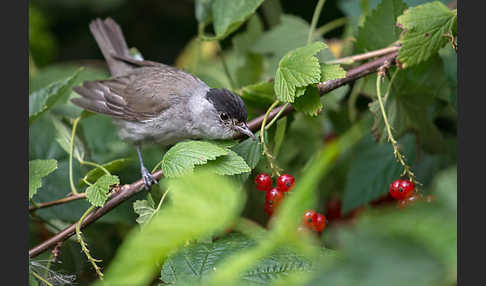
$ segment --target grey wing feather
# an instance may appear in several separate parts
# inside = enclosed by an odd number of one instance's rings
[[[83,98],[71,100],[77,105],[91,111],[106,114],[111,116],[128,120],[141,120],[154,118],[159,115],[162,111],[179,102],[185,98],[197,92],[205,92],[210,88],[198,78],[190,74],[172,67],[163,65],[136,68],[126,75],[107,80],[103,80],[86,82],[81,86],[72,88]]]

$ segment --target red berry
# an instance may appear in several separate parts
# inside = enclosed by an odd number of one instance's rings
[[[302,218],[302,224],[307,227],[312,228],[313,228],[317,213],[313,210],[307,210],[304,214]]]
[[[269,201],[265,202],[264,206],[264,210],[267,215],[267,216],[271,217],[272,216],[274,211],[274,207],[273,204],[268,203],[268,202]]]
[[[293,187],[295,183],[295,179],[292,175],[286,174],[282,174],[282,175],[278,177],[276,184],[278,189],[283,192],[287,192],[291,190]]]
[[[264,173],[261,173],[256,176],[254,181],[256,185],[256,188],[261,191],[267,191],[271,189],[272,185],[272,179],[269,175]]]
[[[317,232],[321,232],[326,226],[327,225],[327,221],[325,216],[319,213],[317,213],[315,217],[315,220],[313,224],[312,229]]]
[[[392,197],[398,200],[404,199],[411,195],[414,189],[414,184],[411,182],[407,180],[402,180],[398,179],[400,180],[396,180],[390,185],[390,189],[389,192]]]
[[[276,188],[272,188],[271,190],[267,191],[265,196],[266,202],[267,203],[273,205],[273,207],[277,207],[280,203],[284,197],[284,193]]]

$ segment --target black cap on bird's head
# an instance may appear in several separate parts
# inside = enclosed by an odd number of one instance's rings
[[[246,124],[247,116],[247,110],[245,105],[243,101],[239,96],[224,88],[220,89],[216,88],[212,88],[207,92],[206,97],[214,106],[223,121],[231,121],[234,125],[234,129],[241,133],[249,136],[255,138],[254,134],[251,132]]]

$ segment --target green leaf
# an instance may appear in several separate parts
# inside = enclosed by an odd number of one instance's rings
[[[29,199],[32,199],[36,193],[38,188],[42,187],[42,181],[41,179],[57,169],[57,161],[53,159],[47,160],[40,160],[39,159],[35,160],[29,161]]]
[[[255,44],[258,39],[260,38],[263,33],[263,24],[258,14],[254,14],[249,20],[246,29],[244,33],[240,33],[236,35],[232,38],[232,42],[234,49],[238,52],[242,54],[251,53],[250,47]]]
[[[71,92],[71,88],[74,83],[77,76],[82,69],[81,67],[71,76],[63,80],[57,81],[53,83],[46,87],[36,91],[30,94],[29,99],[29,126],[36,120],[44,113],[53,107],[60,98]]]
[[[297,87],[303,87],[313,83],[319,82],[321,75],[320,66],[318,60],[314,55],[321,50],[327,47],[323,42],[316,42],[306,46],[289,52],[280,60],[275,79],[274,88],[277,100],[284,102],[294,102]]]
[[[232,175],[239,174],[252,171],[251,168],[246,164],[245,160],[233,151],[227,149],[228,153],[227,155],[217,157],[215,160],[209,161],[204,165],[199,167],[215,173],[219,175]]]
[[[195,3],[195,16],[199,23],[204,23],[208,22],[211,18],[212,17],[212,13],[211,8],[213,0],[196,0]]]
[[[302,18],[292,15],[287,15],[283,14],[280,18],[280,23],[262,35],[250,48],[250,51],[263,55],[267,58],[268,66],[267,73],[269,76],[273,76],[277,70],[279,61],[287,52],[306,45],[309,28],[309,24]]]
[[[449,40],[445,35],[448,34],[455,36],[457,32],[457,9],[451,10],[445,5],[435,0],[434,2],[428,3],[407,9],[397,20],[398,25],[404,30],[404,34],[401,39],[402,46],[399,51],[398,58],[406,67],[410,67],[426,60],[438,52],[439,49],[447,44]]]
[[[186,176],[168,181],[168,186],[171,203],[167,207],[160,210],[141,231],[137,228],[128,234],[105,273],[104,281],[99,281],[94,285],[148,285],[157,271],[157,264],[180,247],[184,245],[186,241],[209,236],[215,233],[219,233],[229,226],[238,215],[245,201],[244,195],[228,178],[208,173],[196,172]]]
[[[325,82],[331,80],[342,78],[346,77],[346,71],[338,64],[322,64],[321,67],[321,82]]]
[[[240,89],[238,93],[245,103],[248,110],[248,119],[250,120],[256,117],[265,112],[268,107],[274,102],[274,91],[272,82],[265,81],[250,85],[245,86]]]
[[[33,270],[29,269],[29,286],[37,286],[39,285],[37,280],[32,273],[32,271]]]
[[[220,267],[220,263],[228,256],[257,245],[255,241],[239,233],[232,233],[211,243],[199,243],[190,245],[184,248],[172,255],[165,262],[162,268],[161,275],[161,279],[164,283],[173,284],[193,282],[199,281],[203,282],[207,275]],[[311,269],[311,263],[305,259],[286,249],[280,249],[269,256],[261,260],[251,269],[242,275],[240,282],[249,283],[262,284],[266,285],[281,277],[297,271],[307,271]]]
[[[260,160],[261,156],[261,143],[257,140],[253,140],[252,138],[248,138],[232,148],[232,150],[244,159],[246,163],[251,169],[255,168]],[[251,171],[236,175],[238,181],[243,182],[249,177]],[[259,136],[256,134],[257,138]]]
[[[131,162],[131,159],[127,158],[120,158],[122,159],[117,159],[104,164],[102,166],[111,173],[114,173],[119,171],[123,168],[128,165],[129,162]],[[92,169],[83,177],[89,182],[94,182],[100,178],[101,176],[105,174],[105,172],[100,168],[97,167]],[[84,180],[80,180],[77,186],[81,186],[85,185],[85,184]]]
[[[71,150],[71,146],[72,128],[68,127],[65,123],[56,118],[57,117],[51,116],[52,122],[56,130],[56,140],[62,148],[64,150],[70,155]],[[86,148],[83,142],[76,134],[74,138],[74,143],[73,156],[80,161],[82,161],[86,153]]]
[[[283,142],[284,142],[286,129],[287,129],[287,117],[283,117],[285,118],[281,118],[276,122],[277,126],[275,133],[274,141],[275,141],[273,148],[273,156],[278,157],[279,152]]]
[[[373,200],[377,199],[381,196],[388,193],[391,182],[399,178],[403,170],[402,165],[395,159],[392,146],[388,143],[379,144],[374,142],[371,136],[366,136],[354,152],[356,154],[347,176],[346,186],[344,192],[342,200],[342,213],[344,214]],[[398,142],[401,147],[401,153],[406,157],[408,166],[413,165],[415,157],[414,140],[413,136],[408,135]]]
[[[298,97],[292,105],[298,111],[302,112],[307,115],[312,116],[317,116],[321,111],[323,106],[321,102],[320,95],[317,86],[308,86],[305,90],[305,95]]]
[[[155,212],[155,206],[153,201],[143,200],[138,200],[133,203],[134,212],[138,214],[139,215],[137,219],[136,218],[136,222],[142,225],[149,221],[151,219]]]
[[[212,7],[213,25],[217,38],[221,39],[237,29],[245,20],[253,14],[258,7],[262,4],[263,0],[253,0],[237,1],[217,0],[212,1]]]
[[[364,24],[358,28],[356,39],[356,46],[359,52],[365,52],[385,48],[399,39],[400,34],[400,30],[396,25],[396,18],[401,15],[407,6],[402,0],[383,0],[366,18]]]
[[[103,205],[108,198],[108,193],[111,186],[120,183],[118,176],[111,175],[105,174],[96,181],[93,185],[89,186],[86,190],[86,198],[92,205],[100,207]]]
[[[213,160],[220,156],[226,155],[230,152],[224,148],[208,142],[202,141],[188,141],[184,142],[180,142],[168,150],[163,157],[161,167],[165,177],[178,177],[192,172],[195,166],[205,164],[210,160]]]
[[[444,151],[443,137],[434,123],[436,115],[433,111],[434,104],[439,104],[437,98],[437,93],[444,92],[444,86],[447,80],[445,76],[442,61],[437,55],[428,60],[411,68],[399,71],[393,83],[390,96],[384,105],[389,122],[392,128],[394,137],[398,138],[408,131],[415,131],[419,141],[428,152],[440,152]],[[375,122],[372,127],[375,138],[381,142],[385,142],[387,135],[382,115],[376,99],[369,107],[375,118]]]

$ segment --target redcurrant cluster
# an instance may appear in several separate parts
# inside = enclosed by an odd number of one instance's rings
[[[302,227],[310,229],[318,233],[322,232],[322,230],[326,227],[327,223],[327,219],[326,218],[323,214],[319,213],[318,213],[314,210],[307,210],[304,214],[302,218]]]
[[[275,210],[281,203],[284,197],[284,193],[288,192],[292,189],[295,184],[295,179],[292,175],[286,174],[280,175],[277,180],[276,183],[277,186],[272,188],[273,183],[272,179],[269,174],[261,173],[255,177],[255,185],[258,190],[266,192],[265,196],[265,200],[264,211],[269,217],[272,216]]]

